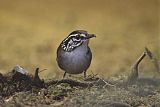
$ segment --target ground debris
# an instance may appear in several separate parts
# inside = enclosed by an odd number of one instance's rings
[[[77,87],[88,88],[94,86],[115,86],[111,84],[110,84],[103,79],[99,78],[97,78],[93,81],[92,79],[92,81],[88,81],[88,79],[86,82],[86,80],[82,82],[82,81],[75,80],[69,79],[56,80],[52,80],[45,83],[47,86],[54,85],[58,85],[63,83],[67,83],[68,84],[72,87],[74,86]]]
[[[149,57],[155,66],[157,70],[157,72],[159,72],[160,74],[160,61],[157,60],[157,59],[147,47],[145,47],[144,51],[141,55],[136,61],[131,68],[131,72],[129,76],[128,77],[127,84],[132,84],[136,82],[136,81],[140,79],[139,76],[139,65],[143,59],[147,56]]]
[[[4,97],[13,95],[15,92],[26,91],[32,90],[34,88],[44,88],[45,86],[44,81],[40,79],[37,72],[38,72],[39,68],[36,69],[35,74],[35,75],[28,74],[24,69],[19,66],[16,66],[12,71],[6,74],[3,74],[5,75],[0,74],[0,96],[3,96]],[[22,71],[23,69],[23,73]]]

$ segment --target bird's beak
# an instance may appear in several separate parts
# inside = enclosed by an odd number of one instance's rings
[[[87,39],[89,39],[95,37],[97,36],[94,34],[87,34],[89,35],[85,38]]]

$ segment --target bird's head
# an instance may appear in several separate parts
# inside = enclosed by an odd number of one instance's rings
[[[94,38],[92,37],[97,37],[93,34],[91,34],[84,30],[76,30],[72,32],[66,37],[68,38],[66,38],[62,41],[61,46],[65,51],[71,51],[85,43],[87,43],[88,46],[89,39]]]

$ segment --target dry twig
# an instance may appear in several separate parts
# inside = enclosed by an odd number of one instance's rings
[[[145,47],[145,49],[143,53],[141,55],[137,60],[133,66],[132,66],[131,70],[131,74],[129,75],[127,83],[130,83],[128,84],[133,83],[138,79],[139,74],[137,73],[139,73],[139,69],[138,68],[140,63],[144,58],[146,55],[149,56],[149,57],[152,61],[159,72],[160,72],[160,66],[157,59],[155,58],[149,49]]]
[[[160,66],[159,62],[156,58],[151,52],[148,48],[145,47],[145,51],[146,53],[154,64],[157,70],[157,72],[160,72]]]
[[[146,55],[146,53],[144,51],[142,54],[131,68],[131,73],[128,78],[128,81],[126,82],[131,83],[137,80],[138,79],[138,75],[139,71],[138,73],[138,67],[140,63]]]

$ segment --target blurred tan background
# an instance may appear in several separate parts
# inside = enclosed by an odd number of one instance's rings
[[[158,21],[158,0],[94,0],[90,1],[84,0],[0,0],[0,72],[5,72],[10,70],[17,64],[22,66],[30,72],[32,72],[37,66],[41,69],[47,68],[48,70],[41,73],[41,77],[45,78],[62,77],[63,73],[58,67],[56,63],[56,50],[60,42],[72,31],[78,29],[83,29],[88,31],[88,32],[96,34],[97,38],[91,40],[90,44],[93,54],[93,60],[87,74],[91,74],[91,71],[96,74],[97,72],[101,77],[106,77],[115,75],[128,74],[131,66],[143,51],[146,45],[156,56],[160,58],[160,54],[159,50],[160,48],[158,31],[159,26]],[[146,73],[156,70],[153,65],[148,58],[146,58],[140,68]]]

